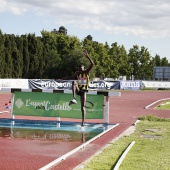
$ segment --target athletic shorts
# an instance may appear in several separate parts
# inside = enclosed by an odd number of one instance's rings
[[[83,93],[88,92],[88,90],[87,89],[83,89],[79,88],[81,89],[77,92],[76,93],[76,94],[81,96]]]

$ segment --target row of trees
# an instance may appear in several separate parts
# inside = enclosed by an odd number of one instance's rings
[[[95,66],[91,74],[92,77],[107,77],[116,78],[120,76],[127,76],[128,80],[132,75],[137,79],[142,79],[151,80],[153,77],[153,66],[170,66],[170,64],[166,57],[162,58],[158,55],[153,56],[149,53],[148,49],[143,46],[141,47],[135,45],[127,51],[123,45],[118,45],[116,41],[110,47],[107,42],[104,44],[94,41],[92,37],[89,35],[82,40],[79,39],[75,36],[71,36],[67,35],[67,29],[63,30],[63,27],[59,27],[59,31],[54,30],[50,32],[43,30],[40,37],[33,34],[29,34],[18,36],[19,35],[4,34],[0,29],[0,61],[1,65],[0,70],[0,78],[17,78],[40,79],[56,79],[66,77],[73,74],[76,70],[80,62],[84,62],[85,66],[89,64],[89,63],[82,53],[83,49],[86,49],[93,60],[95,64]]]

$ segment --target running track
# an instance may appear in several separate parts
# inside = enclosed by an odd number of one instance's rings
[[[50,169],[55,170],[71,170],[92,156],[97,152],[103,147],[115,138],[129,127],[136,121],[139,116],[144,115],[153,115],[166,118],[170,118],[170,111],[162,110],[154,110],[153,107],[159,104],[159,102],[152,106],[147,109],[144,109],[145,107],[158,100],[168,98],[170,99],[170,92],[154,91],[155,92],[141,91],[121,91],[121,97],[110,97],[110,123],[114,124],[119,122],[119,126],[113,129],[101,137],[97,139],[84,148],[79,151]],[[80,143],[74,143],[68,146],[67,143],[58,143],[56,144],[37,140],[31,141],[16,139],[14,140],[10,138],[4,138],[0,137],[0,151],[1,155],[0,160],[0,169],[7,170],[14,170],[18,169],[23,170],[36,170],[42,167],[76,147],[80,145]],[[6,109],[4,104],[11,98],[11,94],[4,94],[0,93],[0,111],[11,111]],[[4,114],[0,114],[0,118],[9,118],[11,113],[6,113]],[[16,118],[22,118],[21,116]]]

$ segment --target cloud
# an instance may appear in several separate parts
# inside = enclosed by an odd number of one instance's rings
[[[64,0],[60,1],[56,0],[47,0],[49,1],[41,0],[0,0],[0,12],[10,12],[16,15],[21,15],[27,12],[32,12],[36,15],[40,17],[49,17],[54,19],[54,22],[59,23],[62,25],[70,25],[84,29],[88,29],[101,30],[105,31],[119,34],[134,35],[142,37],[170,37],[170,9],[170,1],[168,0],[120,0],[85,0]]]
[[[19,15],[25,12],[26,11],[26,7],[25,9],[22,4],[16,3],[18,4],[13,3],[12,4],[10,0],[0,0],[0,5],[1,3],[0,8],[0,13],[6,12],[5,13],[9,12],[15,14],[15,15]]]

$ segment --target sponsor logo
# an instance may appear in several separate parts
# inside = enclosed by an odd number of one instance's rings
[[[15,104],[19,110],[23,105],[24,104],[23,101],[20,99],[22,98],[18,98],[15,103]]]
[[[121,81],[121,88],[125,88],[129,87],[136,88],[140,88],[141,84],[141,82],[139,81]]]
[[[61,104],[57,103],[59,104],[51,104],[50,101],[38,101],[40,102],[33,101],[30,99],[26,99],[26,105],[27,107],[32,106],[36,108],[37,109],[48,110],[46,111],[51,110],[65,110],[70,111],[72,109],[69,105],[69,102],[64,102]]]

